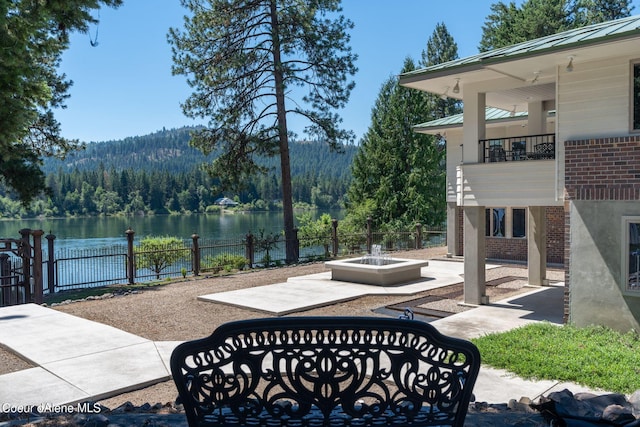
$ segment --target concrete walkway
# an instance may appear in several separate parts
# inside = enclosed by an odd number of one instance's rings
[[[421,292],[462,282],[462,276],[464,267],[462,262],[452,261],[429,260],[429,265],[421,269],[422,279],[405,284],[394,286],[380,286],[351,283],[331,280],[331,272],[327,271],[322,273],[290,278],[285,283],[281,283],[199,296],[200,300],[226,304],[238,307],[250,309],[276,315],[284,315],[354,299],[369,295],[388,296],[410,296]],[[487,269],[495,268],[499,265],[488,264]]]
[[[32,362],[37,367],[0,376],[0,405],[58,405],[97,400],[170,379],[169,357],[178,342],[154,342],[109,326],[29,303],[28,305],[0,308],[0,344]],[[443,261],[432,261],[425,270],[424,279],[408,285],[386,288],[375,286],[327,283],[326,274],[292,278],[289,282],[244,290],[210,295],[200,298],[278,314],[283,314],[361,296],[371,292],[398,293],[409,295],[420,291],[461,281],[462,263]],[[468,339],[487,333],[507,330],[528,323],[544,320],[562,324],[562,285],[542,288],[532,288],[531,292],[454,315],[432,322],[442,333]],[[526,381],[503,371],[483,367],[474,391],[477,400],[492,403],[504,403],[524,396],[534,398],[552,391],[567,388],[574,392],[590,391],[576,385],[549,381]]]
[[[33,405],[48,404],[53,405],[70,404],[90,400],[94,401],[170,379],[169,356],[178,342],[154,342],[109,326],[33,304],[0,308],[0,344],[29,361],[36,367],[0,376],[0,405]]]
[[[510,298],[477,307],[473,309],[431,322],[443,334],[466,339],[471,339],[495,332],[502,332],[536,322],[545,321],[559,325],[563,324],[563,306],[564,284],[560,283],[554,286],[534,288],[529,292]],[[546,380],[538,381],[525,380],[503,370],[492,368],[482,365],[474,391],[477,401],[485,401],[491,403],[505,403],[512,399],[523,397],[534,399],[552,392],[567,389],[574,393],[587,392],[602,394],[607,391],[590,389],[573,383]]]

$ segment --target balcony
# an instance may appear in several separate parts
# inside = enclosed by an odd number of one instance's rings
[[[540,134],[505,138],[480,140],[479,142],[483,147],[483,162],[488,163],[510,161],[543,160],[550,160],[555,159],[555,134]]]
[[[482,156],[479,163],[464,163],[457,166],[456,187],[456,201],[459,206],[552,206],[560,202],[556,196],[556,147],[554,134],[543,134],[516,137],[487,139],[479,141],[483,149]],[[486,165],[491,162],[493,166]]]

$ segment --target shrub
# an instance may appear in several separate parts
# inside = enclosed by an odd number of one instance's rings
[[[298,236],[301,246],[304,247],[323,246],[324,250],[324,257],[329,258],[330,254],[329,250],[332,240],[332,218],[328,213],[322,214],[320,218],[314,221],[310,213],[305,213],[297,217],[299,223]]]
[[[214,256],[210,256],[206,257],[204,261],[204,265],[205,269],[209,269],[214,271],[216,273],[222,270],[228,271],[235,270],[242,270],[248,265],[248,260],[244,257],[240,255],[228,254],[225,253]]]
[[[156,278],[160,279],[161,272],[169,266],[188,257],[190,252],[182,240],[176,237],[165,236],[161,237],[150,236],[142,239],[139,245],[134,248],[136,263],[137,268],[147,268],[156,274]]]

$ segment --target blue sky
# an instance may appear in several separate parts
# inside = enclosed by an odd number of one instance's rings
[[[183,115],[180,105],[191,93],[184,75],[171,76],[171,52],[166,37],[169,27],[182,27],[182,17],[185,13],[178,0],[125,0],[124,5],[117,9],[104,9],[99,13],[100,25],[90,27],[90,34],[76,34],[72,36],[70,49],[64,54],[60,70],[74,81],[66,109],[57,111],[56,116],[61,124],[63,136],[87,142],[113,140],[150,133],[160,130],[198,124]],[[371,110],[383,82],[391,76],[398,74],[407,55],[417,61],[437,23],[443,22],[458,45],[459,56],[463,57],[475,54],[481,37],[483,23],[494,0],[343,0],[344,15],[354,22],[351,44],[353,51],[360,56],[356,64],[360,71],[353,77],[356,84],[347,107],[340,112],[344,127],[353,130],[359,140],[369,127]],[[634,0],[634,14],[640,13],[640,0]],[[92,48],[90,42],[97,36],[98,45]]]

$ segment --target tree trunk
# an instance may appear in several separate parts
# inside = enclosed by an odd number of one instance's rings
[[[277,116],[279,132],[279,145],[281,168],[283,214],[286,251],[285,257],[287,264],[297,262],[294,231],[291,177],[285,102],[285,93],[284,80],[280,48],[279,29],[276,0],[271,0],[270,5],[271,19],[273,35],[274,74],[276,98]]]

